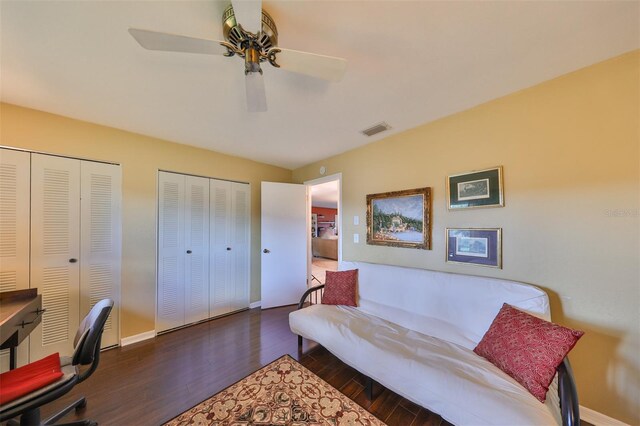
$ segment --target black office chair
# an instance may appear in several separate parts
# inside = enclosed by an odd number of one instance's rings
[[[104,299],[95,304],[95,305],[81,323],[74,339],[74,352],[72,357],[60,357],[61,369],[64,375],[57,381],[17,399],[0,406],[0,422],[20,416],[20,422],[11,419],[7,424],[12,425],[30,426],[37,425],[53,425],[73,409],[79,410],[86,406],[86,398],[82,397],[63,410],[44,421],[40,420],[40,407],[57,399],[67,393],[77,384],[87,379],[96,369],[99,362],[101,337],[106,322],[114,303],[112,299]],[[97,425],[97,423],[89,420],[70,422],[65,425]]]

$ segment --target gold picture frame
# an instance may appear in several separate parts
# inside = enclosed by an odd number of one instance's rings
[[[376,245],[431,250],[431,187],[420,188],[367,195],[367,244]]]

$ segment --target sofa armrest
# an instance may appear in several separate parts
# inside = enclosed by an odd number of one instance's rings
[[[302,309],[307,298],[308,297],[315,297],[316,302],[321,299],[322,292],[320,291],[326,286],[323,284],[320,285],[308,288],[302,296],[299,302],[297,310],[298,309]],[[321,292],[318,294],[313,294],[317,292]]]
[[[558,368],[558,392],[560,400],[560,404],[563,426],[580,426],[579,404],[576,387],[568,357],[565,357]]]
[[[314,298],[316,302],[321,301],[323,290],[326,285],[322,284],[321,285],[315,286],[308,289],[305,292],[302,296],[299,302],[297,309],[302,309],[307,298],[309,297],[311,303]],[[302,348],[303,339],[300,334],[298,337],[298,345],[300,351]]]

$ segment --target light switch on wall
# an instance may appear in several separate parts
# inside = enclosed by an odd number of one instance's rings
[[[357,244],[358,242],[359,244],[359,235],[358,233],[354,233],[353,236],[353,242]]]
[[[359,225],[359,216],[355,215],[357,216],[353,216],[353,225]]]

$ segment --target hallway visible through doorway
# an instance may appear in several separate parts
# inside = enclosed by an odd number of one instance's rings
[[[325,283],[327,270],[332,271],[337,271],[339,262],[341,258],[341,216],[340,212],[341,204],[341,173],[333,174],[305,182],[308,188],[308,212],[309,216],[308,265],[308,279],[306,284],[310,287]]]
[[[320,284],[324,284],[326,279],[326,271],[338,271],[338,261],[319,257],[313,257],[312,262],[312,281],[311,286],[319,285]]]

